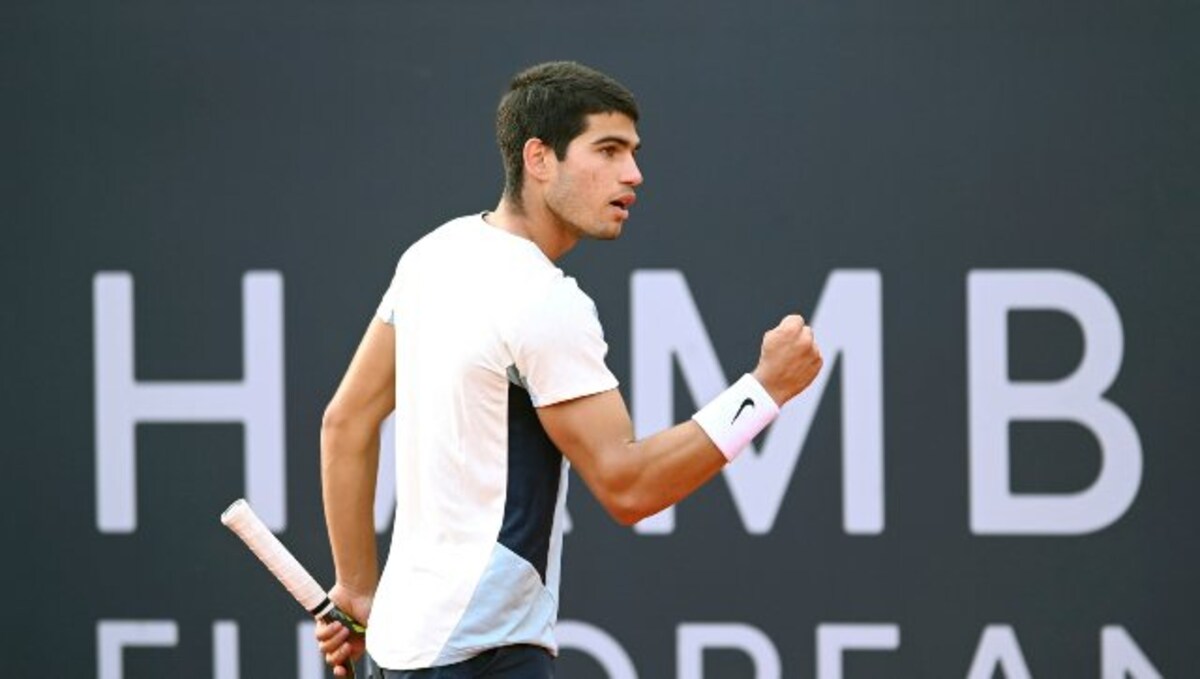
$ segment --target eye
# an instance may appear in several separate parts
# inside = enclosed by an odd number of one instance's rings
[[[617,147],[607,146],[600,149],[602,154],[609,158],[615,157],[617,153]]]

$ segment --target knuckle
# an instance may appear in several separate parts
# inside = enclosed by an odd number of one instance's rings
[[[803,316],[796,314],[790,314],[785,319],[785,323],[796,330],[800,330],[806,327],[806,322]]]

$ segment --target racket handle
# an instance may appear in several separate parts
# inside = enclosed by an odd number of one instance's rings
[[[342,611],[336,605],[332,605],[320,617],[323,622],[328,623],[339,622],[351,632],[351,635],[360,636],[365,633],[365,626],[360,622]],[[352,660],[348,659],[341,666],[347,670],[347,677],[350,679],[355,679],[356,675],[355,668]]]

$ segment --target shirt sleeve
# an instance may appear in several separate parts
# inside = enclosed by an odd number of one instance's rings
[[[547,297],[535,307],[514,331],[513,356],[518,373],[530,395],[534,407],[540,407],[613,389],[620,384],[605,363],[607,347],[594,302],[576,286],[574,279],[564,278],[556,282]]]

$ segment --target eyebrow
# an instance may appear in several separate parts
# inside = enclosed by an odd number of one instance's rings
[[[607,144],[616,144],[625,148],[629,148],[631,147],[635,150],[639,150],[642,145],[640,141],[635,145],[628,139],[624,137],[613,135],[608,135],[592,142],[592,146],[601,146]]]

